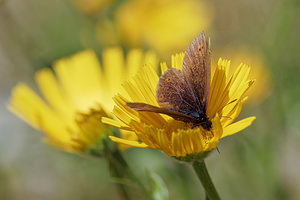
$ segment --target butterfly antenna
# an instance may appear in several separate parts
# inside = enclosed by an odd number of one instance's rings
[[[220,155],[220,153],[219,148],[217,146],[217,150]]]
[[[227,106],[235,102],[236,101],[238,100],[236,99],[235,99],[231,101],[221,108],[215,113],[217,113]],[[226,117],[230,118],[231,117],[225,116],[220,116],[222,117]],[[213,118],[214,116],[210,117],[208,118]],[[236,106],[235,104],[234,109]]]
[[[227,116],[222,116],[219,118],[223,118],[221,117],[232,119],[231,117]]]
[[[227,106],[237,101],[237,99],[235,99],[231,101],[225,105],[222,109]],[[219,111],[220,111],[220,110],[219,109]]]

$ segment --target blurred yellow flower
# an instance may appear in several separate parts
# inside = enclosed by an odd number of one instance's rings
[[[114,0],[71,0],[72,2],[80,11],[89,15],[93,15],[97,14],[105,8],[106,6],[111,5],[116,1]]]
[[[219,55],[219,56],[226,57],[230,55],[232,59],[232,65],[235,66],[241,61],[250,65],[251,67],[251,73],[250,78],[254,78],[255,76],[256,82],[249,90],[248,90],[246,94],[252,97],[247,101],[246,105],[251,106],[257,105],[258,104],[262,102],[271,94],[273,85],[272,80],[271,72],[266,63],[265,62],[264,57],[256,51],[250,51],[249,48],[243,47],[241,47],[237,49],[224,49],[221,51],[219,51],[223,53],[215,53]]]
[[[150,52],[145,54],[140,50],[133,50],[128,52],[125,61],[122,49],[116,47],[104,50],[102,55],[103,63],[102,69],[95,53],[89,49],[76,54],[69,58],[63,58],[54,63],[54,74],[51,69],[47,68],[40,70],[36,73],[36,81],[44,100],[30,88],[27,84],[23,83],[18,84],[13,90],[11,99],[8,106],[11,111],[35,128],[44,132],[48,143],[69,152],[84,152],[98,144],[99,140],[105,133],[110,134],[111,128],[101,122],[101,117],[108,115],[112,109],[113,105],[112,97],[126,78],[136,73],[139,67],[145,63],[150,63],[153,67],[157,67],[155,55]]]
[[[122,41],[131,47],[139,47],[144,46],[152,48],[163,55],[169,56],[172,53],[184,50],[188,43],[187,41],[190,41],[197,36],[200,31],[204,29],[208,29],[211,23],[213,15],[211,7],[203,2],[195,0],[129,0],[120,5],[120,6],[116,12],[116,26],[119,33],[122,34]]]
[[[117,94],[114,98],[116,105],[112,113],[121,121],[117,121],[103,117],[101,122],[129,131],[135,132],[140,141],[131,141],[111,136],[109,137],[115,142],[129,145],[135,147],[159,149],[166,153],[167,155],[182,158],[197,156],[216,148],[220,139],[238,132],[251,125],[255,117],[250,117],[234,122],[240,114],[243,105],[248,97],[242,97],[249,87],[253,84],[254,80],[249,80],[250,67],[241,63],[231,78],[228,74],[230,66],[230,61],[219,59],[218,65],[211,79],[211,88],[209,101],[206,115],[210,117],[212,124],[212,129],[209,131],[200,126],[193,128],[191,123],[186,123],[175,120],[167,115],[149,112],[138,112],[130,108],[125,104],[128,102],[141,102],[156,106],[159,106],[155,96],[156,88],[159,78],[156,72],[149,67],[145,67],[135,76],[126,82],[123,86],[124,91]],[[172,67],[182,70],[182,66],[184,54],[182,53],[172,57]],[[168,68],[165,62],[160,66],[163,74]]]

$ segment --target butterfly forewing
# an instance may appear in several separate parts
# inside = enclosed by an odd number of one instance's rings
[[[189,88],[185,79],[182,71],[176,68],[169,68],[160,78],[157,86],[156,93],[156,97],[158,102],[161,107],[173,108],[179,110],[186,111],[184,112],[190,113],[194,112],[196,104],[195,97],[195,96],[190,88]]]
[[[194,39],[187,49],[183,61],[183,74],[186,81],[189,87],[193,92],[196,96],[197,106],[198,111],[203,111],[203,107],[206,110],[209,98],[210,84],[210,46],[209,42],[205,38],[204,31],[198,37]]]
[[[187,115],[175,110],[173,110],[169,108],[162,108],[158,107],[143,103],[127,103],[126,105],[133,109],[137,111],[142,111],[158,113],[164,114],[168,115],[176,120],[187,122],[191,122],[192,123],[196,121],[192,116]]]

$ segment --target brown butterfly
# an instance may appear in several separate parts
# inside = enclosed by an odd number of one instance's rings
[[[126,105],[135,110],[159,113],[168,115],[176,120],[193,123],[194,127],[200,125],[207,130],[211,130],[212,124],[206,114],[210,91],[210,39],[206,40],[203,31],[199,36],[194,39],[187,49],[183,61],[183,67],[182,71],[176,68],[170,68],[160,77],[156,91],[156,98],[160,106],[158,107],[143,103],[127,103]]]

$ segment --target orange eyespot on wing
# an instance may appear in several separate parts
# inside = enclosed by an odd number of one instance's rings
[[[158,99],[158,101],[163,102],[164,100],[164,95],[163,94],[159,94]]]
[[[197,97],[197,101],[198,105],[202,105],[200,109],[205,108],[206,111],[209,98],[210,88],[210,41],[205,39],[204,31],[198,37],[194,39],[187,49],[184,57],[183,64],[183,72],[184,78],[193,92],[194,92]]]
[[[165,80],[166,82],[171,83],[172,80],[171,77],[167,77]]]

